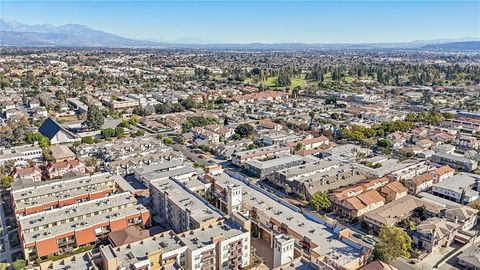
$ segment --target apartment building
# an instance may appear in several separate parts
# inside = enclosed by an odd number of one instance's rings
[[[385,226],[391,226],[396,224],[400,221],[412,215],[415,210],[421,208],[426,210],[427,215],[434,217],[440,215],[440,211],[444,209],[441,205],[414,197],[410,195],[408,195],[397,200],[391,202],[379,208],[364,214],[362,218],[368,228],[376,232]]]
[[[356,186],[338,190],[328,196],[332,204],[332,208],[337,214],[351,218],[359,217],[368,212],[383,206],[385,203],[385,199],[378,191],[384,186],[388,184],[390,180],[387,178],[379,178],[355,185]]]
[[[359,217],[368,212],[383,206],[385,202],[385,198],[383,198],[377,190],[371,190],[366,192],[359,195],[348,198],[344,200],[332,202],[332,207],[335,212],[341,215],[352,219]]]
[[[381,194],[386,200],[386,202],[389,202],[397,200],[404,197],[408,195],[408,190],[401,182],[397,181],[393,181],[380,188],[380,192]]]
[[[332,160],[323,160],[314,165],[307,164],[292,168],[283,172],[281,171],[273,176],[274,178],[279,177],[273,181],[276,183],[284,183],[283,188],[284,186],[286,192],[293,193],[300,197],[309,199],[317,192],[327,192],[341,187],[355,184],[368,178],[358,170],[355,166],[347,163],[337,163]],[[288,178],[284,181],[284,175],[290,175],[298,174],[296,176]]]
[[[105,270],[135,269],[149,269],[153,270],[162,269],[183,269],[202,270],[225,269],[241,269],[249,265],[250,261],[250,234],[248,230],[236,224],[230,220],[221,220],[208,226],[176,234],[172,231],[164,232],[140,241],[113,248],[110,246],[101,246],[100,251],[103,265]]]
[[[129,97],[119,97],[115,100],[111,99],[103,99],[101,100],[102,104],[111,109],[112,110],[119,110],[132,109],[136,107],[140,106],[140,101]]]
[[[252,230],[256,231],[256,236],[270,244],[273,249],[274,238],[278,235],[283,234],[291,236],[294,240],[294,248],[297,253],[302,254],[318,267],[326,267],[323,269],[356,269],[362,265],[368,252],[368,248],[354,243],[348,239],[348,232],[344,229],[320,220],[315,221],[307,217],[298,209],[286,205],[279,200],[274,199],[267,194],[262,192],[256,187],[235,178],[240,176],[232,172],[228,172],[209,176],[203,179],[214,182],[219,186],[226,190],[228,186],[237,186],[241,187],[242,193],[242,209],[236,212],[251,220]],[[220,200],[228,201],[225,197]]]
[[[247,161],[252,160],[266,159],[271,158],[276,155],[282,153],[289,153],[290,149],[289,147],[273,145],[274,146],[269,146],[256,149],[243,151],[232,154],[232,162],[234,165],[241,166]]]
[[[443,165],[447,165],[455,169],[467,172],[471,172],[475,170],[477,168],[478,162],[465,157],[451,154],[441,153],[440,152],[432,155],[430,160],[435,163],[437,163]]]
[[[97,239],[104,239],[110,232],[124,229],[130,226],[150,226],[150,213],[144,206],[140,205],[134,197],[129,193],[120,193],[108,197],[100,198],[63,207],[20,217],[18,218],[19,232],[19,237],[25,258],[29,261],[46,258],[49,255],[58,254],[82,246],[95,243]]]
[[[222,218],[222,215],[215,209],[207,204],[208,203],[195,194],[186,189],[183,185],[172,179],[164,179],[150,183],[150,201],[154,212],[156,212],[160,223],[170,228],[178,233],[181,232],[207,226],[216,222]]]
[[[46,181],[23,184],[13,184],[11,193],[12,195],[13,207],[17,216],[28,215],[82,202],[96,199],[108,196],[118,191],[118,186],[125,180],[119,176],[113,176],[108,173],[102,173],[89,176],[76,177],[68,179]]]
[[[472,246],[466,249],[457,257],[458,263],[461,266],[465,269],[472,270],[476,270],[480,269],[480,244],[477,243]]]
[[[409,183],[409,192],[413,194],[417,194],[424,191],[431,189],[433,184],[441,182],[453,176],[456,171],[447,165],[441,167],[434,169],[436,170],[426,172],[420,175],[413,178]]]
[[[182,160],[173,160],[169,161],[164,161],[159,163],[151,164],[147,166],[139,167],[132,170],[134,175],[137,180],[141,182],[147,187],[149,187],[150,183],[157,181],[168,179],[172,177],[179,179],[185,179],[190,177],[196,174],[197,172],[190,164],[185,162]]]
[[[435,177],[435,174],[432,172],[427,172],[423,174],[415,177],[409,182],[409,192],[412,194],[417,194],[423,191],[425,191],[429,189],[433,186]]]
[[[261,178],[269,175],[277,171],[285,169],[303,164],[306,161],[299,156],[283,153],[275,155],[273,158],[266,160],[249,160],[244,163],[244,167],[250,174]]]
[[[21,147],[15,147],[7,149],[0,149],[0,165],[7,163],[5,162],[13,161],[17,165],[25,165],[30,160],[34,161],[39,162],[43,160],[43,153],[41,148],[37,146],[23,146]]]
[[[480,176],[478,175],[467,173],[460,173],[432,186],[432,194],[458,203],[467,204],[473,202],[479,198],[479,188]]]
[[[250,232],[232,222],[226,221],[222,223],[218,222],[203,228],[182,233],[178,235],[180,239],[187,247],[185,268],[194,270],[235,269],[242,269],[250,264]]]

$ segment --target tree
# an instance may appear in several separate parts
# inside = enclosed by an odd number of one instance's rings
[[[383,261],[389,263],[395,259],[401,256],[408,258],[410,257],[410,250],[412,241],[410,237],[405,231],[398,227],[394,226],[390,226],[381,228],[379,235],[379,242],[375,245],[374,254],[375,258]]]
[[[277,85],[281,87],[289,86],[291,83],[290,75],[286,72],[285,71],[281,71],[277,79]]]
[[[393,147],[393,143],[390,140],[386,139],[379,139],[377,143],[377,144],[379,147],[388,148],[386,149]]]
[[[124,134],[124,128],[120,127],[117,126],[114,130],[115,132],[115,136],[120,137],[122,137]]]
[[[296,144],[294,151],[297,152],[305,149],[305,147],[303,143],[300,142]]]
[[[12,263],[12,265],[15,270],[19,270],[25,268],[26,266],[26,261],[21,259],[20,259],[16,260],[16,261]]]
[[[170,145],[174,143],[174,140],[172,138],[168,137],[167,137],[163,139],[163,142],[168,145]]]
[[[130,135],[133,137],[137,137],[144,136],[145,132],[143,129],[139,129],[134,133]]]
[[[296,86],[292,91],[292,97],[293,99],[297,99],[299,97],[301,88],[299,87],[301,86]]]
[[[104,123],[104,118],[103,113],[99,110],[97,106],[93,105],[90,105],[88,108],[87,118],[85,122],[88,127],[97,130],[101,128],[101,127]]]
[[[322,192],[316,192],[312,197],[310,201],[309,202],[310,207],[311,207],[316,211],[321,210],[319,209],[325,210],[330,208],[331,207],[331,203],[326,194]]]
[[[82,143],[91,144],[95,143],[94,142],[94,140],[92,136],[88,136],[86,137],[82,137],[81,140]]]
[[[12,182],[14,181],[13,177],[8,175],[9,176],[3,176],[1,182],[4,187],[8,188],[10,187]]]
[[[106,128],[101,131],[102,135],[106,138],[114,137],[115,135],[115,130],[112,128]]]
[[[235,129],[235,133],[240,135],[242,139],[243,138],[248,137],[248,136],[253,135],[254,129],[250,124],[239,124]]]
[[[48,138],[49,137],[44,136],[41,134],[37,132],[28,132],[26,136],[26,142],[31,143],[38,142],[39,146],[43,149],[47,148],[50,146],[50,142]]]

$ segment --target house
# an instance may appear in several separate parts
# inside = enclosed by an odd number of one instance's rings
[[[480,269],[480,244],[478,243],[477,243],[472,246],[464,250],[457,258],[458,264],[464,268],[465,269],[472,270],[476,270]]]
[[[82,174],[86,172],[86,167],[83,161],[79,159],[75,159],[73,160],[66,160],[58,162],[53,162],[48,164],[46,168],[47,177],[50,179],[62,177],[67,173],[76,172],[82,173]]]
[[[478,138],[470,136],[458,136],[457,138],[456,136],[454,143],[458,146],[465,149],[465,148],[470,149],[475,149],[475,150],[480,148],[480,141]]]
[[[280,131],[282,129],[282,125],[274,122],[269,119],[264,119],[260,121],[259,120],[258,126],[265,129],[269,129],[277,131]]]
[[[468,206],[461,205],[459,206],[450,206],[446,209],[441,212],[441,217],[452,222],[456,223],[461,225],[461,231],[469,231],[477,225],[478,218],[478,214],[479,210],[473,208]]]
[[[416,231],[412,232],[412,243],[416,248],[422,249],[428,252],[433,252],[441,247],[446,247],[451,245],[458,230],[460,225],[440,218],[434,217],[435,218],[430,218],[420,224],[416,227]]]
[[[195,127],[191,129],[191,131],[195,138],[208,141],[208,143],[214,143],[212,144],[219,143],[220,139],[220,136],[217,134],[213,132],[203,128],[199,127]]]
[[[13,170],[12,175],[13,179],[15,180],[19,179],[20,180],[30,180],[34,182],[41,181],[42,173],[41,169],[37,166],[35,164],[35,166],[24,168],[17,167]]]
[[[380,192],[385,198],[387,202],[389,202],[394,201],[406,196],[408,192],[408,190],[401,182],[397,181],[393,181],[381,188]]]
[[[59,124],[53,118],[49,117],[42,124],[37,131],[49,139],[51,144],[69,143],[79,141],[80,137],[76,134],[70,131]]]
[[[72,160],[76,158],[76,155],[72,152],[68,146],[64,145],[53,145],[49,147],[51,154],[55,161],[56,162],[58,162],[68,160]]]

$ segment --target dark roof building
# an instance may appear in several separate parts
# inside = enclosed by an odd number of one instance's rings
[[[39,128],[38,132],[50,139],[51,144],[55,144],[72,142],[76,141],[80,139],[78,135],[68,130],[62,126],[49,116],[42,124]]]

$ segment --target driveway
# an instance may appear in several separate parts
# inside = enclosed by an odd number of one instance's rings
[[[11,256],[12,254],[21,250],[20,248],[11,249],[10,244],[8,237],[8,233],[5,221],[6,219],[3,209],[3,203],[2,201],[2,206],[0,206],[0,225],[2,229],[2,235],[1,235],[4,245],[4,252],[0,252],[0,261],[6,261],[8,265],[9,264],[13,262]]]

